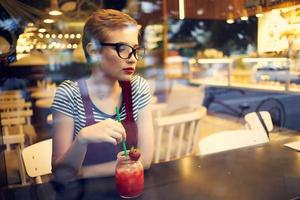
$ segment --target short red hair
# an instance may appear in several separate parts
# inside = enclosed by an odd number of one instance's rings
[[[138,24],[137,21],[128,15],[124,13],[117,10],[109,9],[100,9],[92,14],[87,20],[84,26],[82,37],[82,43],[85,55],[88,61],[89,56],[86,51],[86,45],[93,40],[104,42],[107,40],[110,31],[119,29],[124,28],[130,26],[136,26],[136,28]]]

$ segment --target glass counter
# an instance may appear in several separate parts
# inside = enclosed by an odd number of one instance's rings
[[[242,58],[234,59],[230,58],[220,59],[199,59],[196,61],[190,63],[190,70],[189,82],[192,84],[201,84],[213,86],[218,86],[242,88],[266,91],[291,92],[300,93],[300,71],[298,70],[294,60],[282,57],[275,58]]]

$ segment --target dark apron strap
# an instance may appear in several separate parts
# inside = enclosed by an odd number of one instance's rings
[[[137,147],[138,130],[137,125],[134,119],[133,112],[133,107],[131,85],[130,81],[121,81],[119,82],[122,89],[122,93],[125,104],[126,113],[126,117],[122,122],[123,125],[126,131],[127,138],[126,141],[126,145],[127,149],[130,149],[132,147]]]
[[[102,163],[111,161],[116,160],[117,156],[118,148],[112,144],[107,142],[103,142],[101,143],[89,143],[87,149],[87,150],[84,161],[83,160],[83,165],[90,165]],[[92,107],[92,102],[88,94],[87,86],[85,81],[81,78],[78,82],[79,88],[84,107],[86,119],[86,126],[89,126],[95,124],[96,122],[94,118]],[[101,130],[99,130],[99,134],[101,134]]]
[[[86,126],[89,126],[95,123],[95,121],[92,108],[92,103],[89,96],[87,88],[86,83],[83,79],[80,79],[78,82],[80,93],[82,100],[85,112],[86,122]]]

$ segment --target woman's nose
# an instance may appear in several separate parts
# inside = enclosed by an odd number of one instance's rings
[[[137,62],[137,60],[134,54],[134,52],[131,52],[128,57],[128,59],[126,59],[128,63],[129,62]]]

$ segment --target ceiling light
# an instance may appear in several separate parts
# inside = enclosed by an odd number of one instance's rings
[[[40,33],[37,35],[41,38],[43,38],[45,36],[41,33]]]
[[[76,38],[79,38],[77,39],[81,38],[81,34],[77,33],[76,36]]]
[[[47,18],[49,19],[44,19],[44,23],[48,23],[49,24],[50,23],[54,23],[54,21],[55,20],[51,19]]]
[[[184,0],[179,0],[179,19],[184,19],[185,17],[185,4]]]
[[[77,5],[76,1],[75,1],[71,0],[73,1],[69,1],[62,3],[62,5],[60,7],[62,11],[67,12],[73,11],[75,10]]]
[[[263,13],[262,6],[257,6],[256,9],[256,17],[258,18],[263,16]]]
[[[233,14],[232,12],[229,12],[227,18],[226,22],[229,24],[230,24],[234,23],[234,19]]]
[[[57,10],[51,10],[50,12],[49,10],[49,15],[56,16],[62,15],[63,13],[61,11]]]
[[[56,16],[62,15],[63,13],[59,10],[58,5],[58,4],[57,0],[51,0],[51,10],[49,11],[49,15]]]
[[[242,61],[246,63],[255,62],[263,61],[274,62],[283,62],[288,61],[288,59],[284,57],[271,57],[269,58],[243,58]]]
[[[46,31],[46,29],[44,28],[40,28],[39,27],[38,32],[43,33],[47,32]]]
[[[244,21],[248,20],[248,14],[246,9],[243,9],[242,12],[242,14],[240,19]]]

